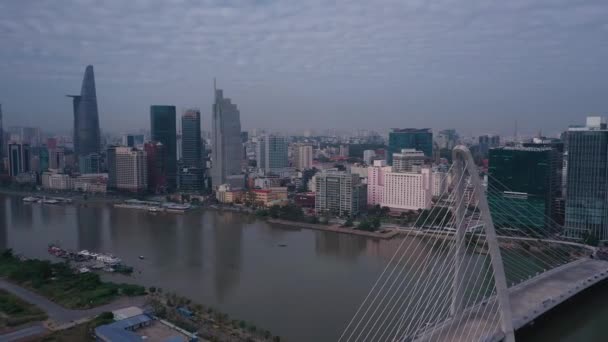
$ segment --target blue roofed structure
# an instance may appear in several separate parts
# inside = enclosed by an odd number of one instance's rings
[[[106,342],[132,342],[141,341],[142,337],[134,333],[133,331],[141,327],[150,325],[152,322],[152,318],[145,314],[141,314],[109,324],[100,326],[95,329],[95,334],[98,340]]]

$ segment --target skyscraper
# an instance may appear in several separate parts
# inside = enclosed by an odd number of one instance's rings
[[[405,129],[393,129],[393,131],[389,133],[389,140],[387,160],[389,164],[392,164],[393,153],[398,153],[403,149],[415,149],[423,152],[427,158],[431,158],[433,154],[433,139],[431,130],[426,128],[422,129],[407,128]]]
[[[73,139],[75,155],[77,159],[94,153],[100,154],[100,133],[98,111],[95,82],[94,75],[93,66],[89,64],[86,68],[84,76],[80,95],[67,95],[73,99],[74,125],[73,133],[74,135]]]
[[[561,179],[557,178],[561,175],[560,163],[561,155],[558,151],[549,147],[518,147],[505,147],[490,149],[489,154],[488,184],[491,188],[488,192],[488,199],[491,210],[500,208],[502,212],[495,212],[493,219],[497,228],[542,229],[557,229],[555,222],[560,221],[557,210]],[[521,208],[531,208],[525,211]]]
[[[568,154],[565,211],[565,234],[570,237],[580,238],[588,234],[596,235],[600,240],[608,240],[608,131],[606,123],[599,117],[588,117],[586,127],[569,127],[567,138]]]
[[[182,116],[182,121],[181,160],[182,164],[179,171],[179,189],[182,191],[200,191],[203,187],[203,175],[202,152],[201,129],[201,118],[200,111],[196,109],[189,109]]]
[[[165,167],[167,187],[170,189],[175,189],[177,184],[177,154],[176,115],[176,110],[175,106],[161,105],[154,105],[150,107],[151,125],[151,140],[155,142],[160,142],[164,147],[163,151],[166,155],[166,169]]]
[[[9,161],[9,175],[12,177],[17,177],[19,174],[31,171],[30,164],[30,146],[27,144],[13,143],[8,145]]]
[[[487,157],[490,149],[498,147],[500,144],[500,137],[496,135],[482,135],[478,137],[479,147],[479,152],[483,157]]]
[[[147,160],[148,188],[152,192],[156,193],[164,191],[166,187],[166,154],[164,145],[159,142],[149,142],[144,144],[144,149],[146,153]]]
[[[288,144],[286,138],[278,135],[266,134],[258,141],[257,150],[257,166],[266,173],[277,173],[283,170],[289,166],[288,155]]]
[[[294,153],[294,164],[295,168],[301,171],[312,168],[313,156],[313,147],[310,145],[300,144],[295,146]]]
[[[185,111],[182,117],[182,162],[184,166],[201,168],[202,164],[202,155],[201,132],[201,115],[199,110],[193,109]]]
[[[244,178],[241,173],[242,150],[241,135],[240,113],[236,105],[232,103],[229,98],[224,98],[222,89],[215,89],[215,101],[213,105],[212,132],[212,168],[211,172],[213,188],[217,188],[220,184],[230,183],[235,188],[239,188],[244,186]]]

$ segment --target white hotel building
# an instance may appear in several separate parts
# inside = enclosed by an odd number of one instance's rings
[[[437,175],[430,168],[424,167],[416,172],[393,172],[391,167],[386,165],[385,161],[374,161],[374,166],[369,167],[368,174],[368,206],[378,205],[385,206],[397,211],[425,209],[430,208],[433,195],[434,184],[439,182],[435,182],[434,176]]]

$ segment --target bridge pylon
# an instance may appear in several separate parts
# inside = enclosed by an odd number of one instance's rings
[[[454,190],[458,194],[457,198],[463,198],[468,184],[464,180],[467,174],[473,189],[473,194],[477,200],[483,223],[483,227],[490,255],[498,301],[501,323],[501,329],[505,337],[504,341],[509,342],[515,341],[511,307],[503,261],[500,250],[495,229],[484,188],[479,175],[477,167],[469,150],[465,145],[458,145],[453,150],[453,158],[455,179],[463,179]],[[464,275],[460,266],[465,255],[465,245],[466,225],[462,219],[460,224],[458,218],[464,217],[467,208],[462,200],[454,209],[456,220],[455,249],[454,278],[452,286],[452,300],[450,311],[453,316],[459,314],[464,310],[463,303],[464,292],[463,279]]]

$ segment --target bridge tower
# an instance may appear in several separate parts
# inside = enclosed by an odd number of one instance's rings
[[[469,176],[470,184],[473,188],[473,194],[478,201],[478,205],[483,221],[483,226],[489,250],[499,305],[501,328],[507,342],[515,342],[512,314],[503,262],[493,221],[491,216],[487,199],[476,165],[468,148],[462,144],[453,149],[453,159],[455,175],[455,179],[461,179],[461,176]],[[462,285],[464,275],[461,270],[462,260],[465,255],[465,241],[466,225],[462,219],[459,223],[456,219],[455,250],[455,266],[454,279],[452,285],[452,300],[450,311],[453,316],[461,313],[464,309],[464,294],[465,289]],[[459,198],[463,198],[468,184],[464,181],[459,183],[455,190]],[[463,217],[466,210],[463,200],[454,209],[456,218]]]

